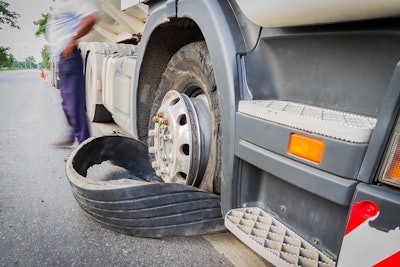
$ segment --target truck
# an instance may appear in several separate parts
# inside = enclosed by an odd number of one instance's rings
[[[162,236],[204,234],[230,230],[238,239],[275,266],[398,266],[400,258],[400,2],[396,0],[335,1],[239,0],[95,0],[100,10],[99,21],[79,45],[85,64],[87,113],[90,120],[99,123],[113,121],[128,133],[92,138],[75,149],[67,163],[66,170],[74,195],[81,207],[102,224],[122,233],[140,236]],[[107,160],[129,171],[128,179],[93,181],[87,178],[90,168]]]

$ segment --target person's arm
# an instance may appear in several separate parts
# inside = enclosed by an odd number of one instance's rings
[[[73,57],[73,50],[77,43],[77,40],[82,37],[89,33],[95,23],[97,19],[97,15],[89,15],[82,19],[82,20],[74,36],[71,38],[66,47],[61,54],[62,57],[68,59]]]

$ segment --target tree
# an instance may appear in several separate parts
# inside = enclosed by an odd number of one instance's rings
[[[11,48],[7,47],[0,46],[0,66],[8,66],[7,64],[9,57],[9,55],[7,51]]]
[[[8,49],[9,51],[10,49],[11,48],[7,47],[0,46],[0,67],[12,67],[15,59],[13,55],[8,53]]]
[[[14,67],[14,63],[16,60],[12,54],[9,54],[7,64],[8,67]]]
[[[42,18],[38,20],[33,22],[34,25],[38,26],[38,30],[35,33],[36,36],[40,36],[41,34],[45,35],[46,29],[46,25],[48,18],[49,14],[47,12],[46,14],[42,14]]]
[[[34,57],[32,56],[28,56],[27,58],[26,56],[24,63],[25,63],[25,67],[28,68],[32,68],[36,66],[36,61]]]
[[[19,29],[20,28],[17,24],[17,20],[20,16],[19,14],[13,11],[9,11],[8,9],[9,3],[5,1],[1,0],[0,1],[0,24],[8,24],[11,28],[15,28]],[[0,29],[2,29],[1,26]]]
[[[46,31],[46,25],[49,15],[49,13],[45,13],[47,14],[42,14],[42,18],[38,20],[33,22],[34,24],[34,25],[38,26],[38,30],[35,33],[36,36],[45,35]],[[42,60],[42,64],[44,68],[49,69],[50,67],[50,59],[46,48],[47,47],[43,48],[41,52]]]
[[[42,64],[44,68],[49,69],[50,69],[50,59],[48,54],[46,48],[43,48],[41,52],[42,60]]]

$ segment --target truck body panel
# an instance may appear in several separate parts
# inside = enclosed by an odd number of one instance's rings
[[[266,27],[279,27],[322,24],[353,21],[367,19],[373,19],[385,17],[389,17],[398,15],[398,10],[400,6],[399,2],[394,0],[379,2],[373,0],[365,1],[327,1],[321,2],[317,0],[297,1],[261,0],[254,1],[249,5],[246,0],[237,0],[239,6],[250,20],[259,25]]]

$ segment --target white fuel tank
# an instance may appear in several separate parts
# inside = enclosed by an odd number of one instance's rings
[[[136,65],[136,56],[127,56],[115,58],[114,71],[115,69],[114,83],[113,106],[113,114],[114,120],[119,126],[132,135],[133,135],[133,121],[132,107],[134,99],[132,95],[133,81]]]

